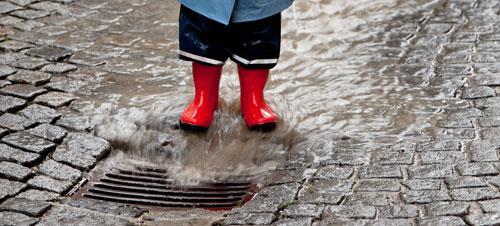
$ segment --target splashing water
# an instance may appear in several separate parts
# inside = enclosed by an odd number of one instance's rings
[[[251,180],[255,181],[270,173],[284,161],[294,139],[297,134],[294,129],[297,123],[292,113],[297,113],[292,109],[287,109],[286,100],[276,97],[269,100],[270,105],[277,106],[277,112],[282,118],[277,127],[272,133],[262,133],[249,131],[239,114],[239,100],[233,100],[227,102],[220,100],[219,108],[215,114],[214,121],[207,133],[195,133],[185,132],[178,129],[177,122],[184,105],[188,102],[186,98],[178,98],[156,102],[150,110],[146,111],[138,109],[122,109],[113,114],[97,115],[93,118],[97,125],[95,134],[110,141],[114,150],[113,163],[120,167],[125,168],[135,164],[150,165],[167,169],[170,178],[181,184],[191,185],[203,182],[211,182],[229,180]]]

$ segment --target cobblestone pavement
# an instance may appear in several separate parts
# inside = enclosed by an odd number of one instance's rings
[[[173,212],[156,212],[125,205],[83,200],[69,200],[63,196],[110,152],[110,143],[92,134],[93,126],[88,115],[84,114],[77,100],[93,93],[88,85],[104,79],[110,73],[137,71],[144,66],[136,62],[136,56],[153,58],[142,49],[148,47],[153,49],[165,41],[148,36],[146,27],[159,24],[154,19],[157,14],[164,14],[163,19],[171,22],[149,30],[166,33],[163,38],[174,42],[176,13],[176,3],[144,0],[113,0],[104,2],[93,0],[8,0],[1,0],[0,7],[0,225],[113,225],[146,224],[151,225],[206,224],[215,223],[233,225],[500,225],[500,3],[496,0],[460,0],[426,1],[433,3],[423,8],[392,14],[391,24],[380,24],[375,21],[369,26],[379,27],[383,35],[379,44],[366,47],[366,54],[381,53],[380,57],[370,60],[397,68],[399,73],[411,75],[417,81],[427,81],[425,92],[434,92],[444,100],[453,102],[453,108],[440,109],[431,138],[410,134],[406,140],[371,151],[338,144],[328,158],[317,164],[298,159],[280,170],[277,179],[258,193],[255,198],[240,208],[224,213],[196,210]],[[298,0],[294,7],[315,7]],[[168,59],[176,59],[173,53]]]

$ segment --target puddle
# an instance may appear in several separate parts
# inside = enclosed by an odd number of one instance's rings
[[[437,52],[424,52],[420,58],[414,58],[412,45],[418,37],[418,30],[422,17],[443,3],[438,0],[385,0],[381,1],[315,0],[311,1],[299,0],[283,14],[283,39],[280,63],[273,71],[266,90],[267,99],[282,118],[277,129],[269,134],[252,133],[245,127],[239,114],[239,87],[234,63],[227,63],[221,83],[220,107],[216,114],[215,121],[208,133],[202,135],[185,133],[175,128],[180,114],[193,95],[189,64],[176,59],[176,23],[177,3],[154,0],[155,7],[136,8],[133,14],[122,16],[129,24],[110,23],[110,30],[134,28],[143,22],[147,11],[151,12],[147,19],[155,22],[142,33],[133,33],[140,38],[126,46],[120,45],[120,52],[110,47],[112,40],[105,43],[94,42],[91,48],[107,50],[114,58],[107,59],[109,64],[98,68],[101,80],[90,88],[93,92],[83,96],[74,106],[87,113],[95,116],[96,134],[109,140],[113,144],[115,165],[127,165],[129,161],[150,161],[169,168],[172,178],[183,184],[192,184],[236,176],[266,175],[275,168],[294,161],[316,163],[329,158],[336,147],[349,146],[364,147],[368,150],[380,144],[392,143],[412,137],[422,139],[432,136],[434,115],[450,105],[461,105],[445,93],[451,87],[431,85],[434,63],[420,60],[433,57]]]

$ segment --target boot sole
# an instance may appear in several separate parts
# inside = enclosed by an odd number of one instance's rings
[[[267,123],[256,125],[251,126],[248,128],[252,131],[269,132],[275,129],[276,127],[276,123],[274,122],[270,122],[272,123]]]
[[[206,132],[208,129],[208,127],[199,126],[186,123],[184,123],[181,121],[179,121],[179,124],[181,129],[186,131],[197,132]]]

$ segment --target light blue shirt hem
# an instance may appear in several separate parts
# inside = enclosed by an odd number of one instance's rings
[[[245,22],[259,20],[276,14],[286,9],[292,4],[294,0],[177,0],[183,5],[200,14],[218,22],[227,25],[231,23]]]

